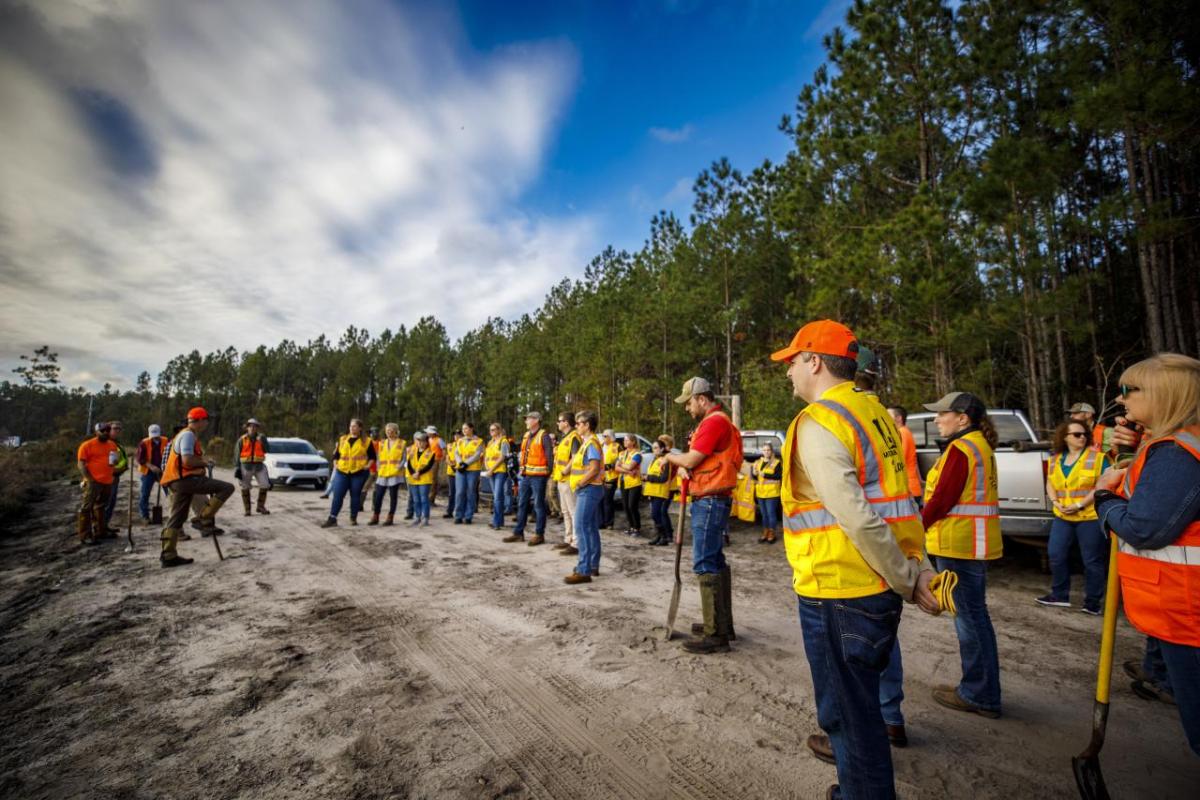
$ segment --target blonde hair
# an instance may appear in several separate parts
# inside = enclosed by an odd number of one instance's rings
[[[390,422],[385,425],[385,434],[391,431],[396,431],[399,435],[399,428],[397,424],[393,422]]]
[[[1177,353],[1160,353],[1132,365],[1121,374],[1119,381],[1122,385],[1135,386],[1142,391],[1153,415],[1152,421],[1137,420],[1148,424],[1156,437],[1173,434],[1185,427],[1200,424],[1200,361]]]

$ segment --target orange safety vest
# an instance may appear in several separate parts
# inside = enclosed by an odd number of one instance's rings
[[[549,466],[548,457],[543,443],[546,432],[539,427],[536,431],[531,432],[527,431],[524,435],[521,447],[521,474],[532,477],[543,477],[549,474]]]
[[[1173,643],[1200,648],[1200,520],[1192,520],[1172,545],[1153,550],[1136,549],[1120,538],[1120,531],[1115,531],[1119,541],[1117,566],[1125,612],[1131,623],[1144,634]],[[1128,498],[1133,496],[1151,445],[1161,442],[1174,442],[1200,461],[1200,426],[1192,426],[1173,435],[1155,439],[1142,448],[1128,471],[1119,493]]]
[[[914,437],[910,429],[906,426],[897,426],[901,441],[908,482],[909,490],[914,497],[919,498],[923,496],[923,491]]]
[[[139,470],[142,475],[148,474],[149,470],[146,464],[151,461],[153,453],[153,447],[154,437],[147,437],[140,442],[139,447],[139,453],[143,455],[139,460]],[[161,436],[156,438],[159,444],[159,463],[155,466],[161,466],[164,460],[165,448],[170,445],[170,440],[166,437]]]
[[[725,448],[708,455],[694,469],[690,470],[689,497],[697,498],[710,495],[730,494],[737,486],[739,474],[743,459],[743,447],[740,433],[729,417],[718,407],[710,410],[704,419],[718,414],[728,426],[730,433],[729,440]]]
[[[261,434],[251,440],[248,434],[243,434],[240,440],[240,449],[239,460],[244,463],[262,463],[265,459],[265,451],[263,445],[263,438]]]
[[[208,472],[205,466],[191,467],[182,467],[182,456],[177,452],[176,441],[187,429],[178,434],[171,442],[169,448],[169,453],[160,483],[164,487],[168,486],[175,481],[185,477],[204,475]],[[198,437],[196,437],[192,455],[203,456],[203,451]]]

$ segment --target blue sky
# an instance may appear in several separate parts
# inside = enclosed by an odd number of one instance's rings
[[[60,352],[70,384],[127,386],[142,368],[155,374],[173,354],[338,335],[349,323],[377,332],[435,314],[455,338],[492,315],[511,317],[535,309],[552,284],[581,270],[607,244],[637,249],[656,210],[672,210],[686,221],[696,173],[723,155],[744,171],[786,153],[789,143],[774,127],[823,58],[820,37],[840,21],[848,0],[824,2],[463,2],[457,5],[393,0],[295,0],[284,14],[270,0],[0,0],[0,266],[0,365],[45,343]],[[189,309],[186,325],[163,309]]]

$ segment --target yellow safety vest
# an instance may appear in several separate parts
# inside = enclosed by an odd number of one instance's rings
[[[349,442],[351,436],[347,434],[339,437],[338,450],[338,457],[335,463],[335,468],[343,473],[350,474],[366,469],[368,465],[368,451],[373,442],[368,436],[359,436],[352,446]]]
[[[880,575],[872,569],[818,497],[803,495],[793,461],[799,424],[819,424],[839,439],[855,461],[860,486],[876,513],[888,524],[902,552],[910,559],[923,556],[923,528],[916,504],[908,490],[905,465],[895,424],[882,405],[856,389],[849,380],[827,390],[820,399],[806,407],[790,424],[782,454],[784,472],[781,493],[786,554],[793,569],[793,588],[799,595],[827,599],[858,598],[885,591],[889,587]]]
[[[406,480],[409,485],[432,485],[435,469],[430,469],[423,473],[417,474],[435,460],[435,452],[431,446],[422,451],[417,451],[417,445],[415,444],[410,447],[406,458],[405,469]]]
[[[615,441],[609,444],[605,444],[603,450],[605,466],[604,477],[605,482],[617,482],[619,475],[614,468],[617,461],[622,448],[618,442]]]
[[[464,461],[469,458],[475,455],[484,445],[483,441],[479,437],[461,438],[457,444],[457,455],[460,461]],[[482,471],[483,467],[483,459],[478,459],[472,463],[468,464],[461,468],[468,472],[475,472]]]
[[[926,534],[926,548],[929,554],[961,559],[990,560],[1001,558],[1003,549],[1000,525],[996,461],[993,451],[981,431],[973,431],[954,440],[927,475],[925,498],[927,504],[935,491],[942,468],[951,449],[957,449],[965,455],[968,461],[968,476],[959,500],[946,517],[932,524]]]
[[[446,475],[451,476],[456,475],[456,457],[458,441],[452,441],[447,447],[445,451],[446,455]],[[431,451],[434,448],[430,447]]]
[[[584,459],[589,444],[594,444],[603,459],[603,447],[598,438],[593,433],[585,440],[581,440],[580,447],[570,462],[567,480],[572,491],[576,492],[583,485],[604,485],[603,468],[591,479],[586,484],[582,484],[583,475],[587,467],[587,463]],[[573,431],[571,435],[577,435]]]
[[[618,473],[620,477],[620,485],[623,490],[635,488],[642,485],[643,481],[639,467],[635,475],[624,473]],[[633,457],[638,454],[637,451],[623,450],[618,457],[618,462],[622,466],[630,469],[634,468]]]
[[[376,445],[377,451],[377,478],[384,478],[398,477],[401,473],[406,451],[406,444],[405,440],[398,438],[394,440],[386,438]]]
[[[773,458],[770,462],[765,464],[761,459],[752,466],[752,474],[755,480],[755,496],[760,499],[775,498],[780,497],[782,478],[768,479],[764,477],[763,472],[765,467],[775,468],[780,462],[778,458]]]
[[[571,430],[555,447],[554,458],[553,479],[560,482],[568,480],[572,460],[571,449],[572,444],[579,441],[579,436],[575,430]]]
[[[489,441],[486,447],[483,462],[489,473],[496,474],[502,474],[507,472],[507,467],[503,452],[503,446],[507,440],[502,436],[497,436]]]
[[[645,497],[667,499],[670,495],[671,488],[668,481],[658,482],[646,481],[644,491]],[[654,459],[648,469],[648,476],[658,477],[666,474],[669,468],[669,463],[663,455]]]
[[[1052,487],[1060,496],[1060,502],[1067,505],[1083,501],[1089,493],[1093,491],[1103,463],[1103,454],[1089,448],[1083,451],[1073,466],[1069,475],[1063,474],[1062,463],[1065,453],[1053,458],[1053,467],[1049,473],[1049,481]],[[1065,514],[1054,507],[1054,515],[1067,521],[1083,521],[1098,519],[1094,505],[1089,505],[1077,513]]]
[[[756,511],[753,480],[749,476],[738,474],[737,484],[732,494],[731,515],[740,520],[753,523],[756,516]]]

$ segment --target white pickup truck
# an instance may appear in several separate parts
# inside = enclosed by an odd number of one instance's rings
[[[1023,411],[1007,409],[989,409],[988,414],[998,433],[998,446],[995,452],[997,464],[999,497],[1002,533],[1018,541],[1045,547],[1053,515],[1045,490],[1050,443],[1039,440]],[[932,412],[910,413],[907,423],[914,436],[922,480],[938,458],[945,444],[939,437]]]

